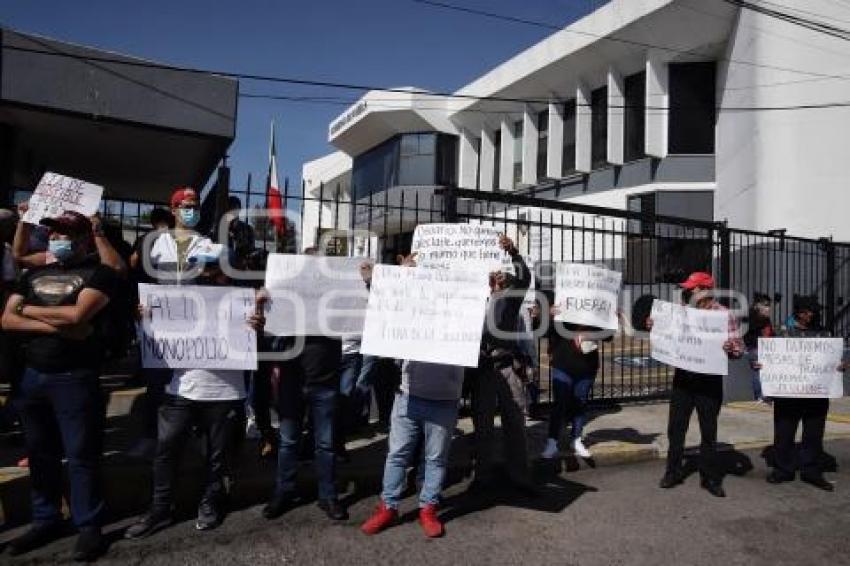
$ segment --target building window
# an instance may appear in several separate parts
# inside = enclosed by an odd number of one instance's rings
[[[714,62],[669,64],[669,93],[670,101],[669,124],[669,154],[713,154],[715,149],[716,97],[716,67]]]
[[[646,73],[642,72],[637,74],[626,77],[624,86],[625,120],[625,161],[629,162],[645,157],[645,127]]]
[[[563,149],[562,176],[566,177],[576,172],[576,100],[570,100],[565,103],[563,114]]]
[[[513,145],[514,151],[513,160],[513,183],[514,189],[522,181],[522,164],[523,142],[523,120],[514,121],[513,134]]]
[[[607,146],[608,106],[608,90],[606,86],[593,91],[591,94],[591,110],[592,118],[591,141],[591,163],[593,170],[607,165]]]
[[[481,155],[482,141],[481,137],[478,137],[473,140],[473,147],[476,154],[477,163],[476,164],[475,189],[480,190],[481,169]]]
[[[419,186],[452,185],[457,183],[457,160],[458,142],[456,136],[431,133],[415,133],[396,136],[354,158],[352,170],[352,181],[354,196],[359,199],[395,186]]]
[[[537,161],[536,176],[539,181],[547,177],[548,138],[549,122],[549,114],[547,109],[537,114],[538,139],[537,152]]]
[[[500,188],[500,176],[501,154],[501,129],[497,129],[493,134],[494,154],[494,167],[493,186],[496,191]]]

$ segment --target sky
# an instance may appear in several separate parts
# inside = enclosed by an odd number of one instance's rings
[[[406,0],[210,0],[148,1],[105,0],[67,1],[0,0],[0,23],[6,27],[176,65],[215,70],[390,87],[411,86],[440,91],[454,91],[514,55],[551,34],[551,30],[438,9]],[[302,164],[334,150],[327,142],[327,125],[348,107],[338,104],[241,99],[238,108],[236,138],[230,149],[231,188],[243,189],[251,172],[254,188],[264,185],[268,166],[269,123],[275,120],[279,178],[299,183]],[[563,26],[601,5],[605,0],[446,0],[452,4]],[[363,93],[343,90],[240,81],[240,92],[295,96],[334,96],[353,101]]]

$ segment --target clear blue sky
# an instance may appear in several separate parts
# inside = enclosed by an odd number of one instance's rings
[[[182,0],[135,2],[120,0],[52,1],[2,0],[1,23],[11,28],[178,65],[268,75],[385,86],[414,86],[435,90],[455,90],[506,59],[552,33],[545,29],[432,8],[406,0],[246,0],[236,1]],[[328,123],[346,108],[338,104],[239,100],[237,135],[230,151],[233,187],[243,187],[250,171],[255,187],[266,181],[269,121],[276,121],[279,175],[298,183],[302,163],[332,151],[326,140]],[[601,4],[605,0],[446,0],[452,3],[563,26]],[[241,81],[241,92],[359,98],[360,92],[298,87]]]

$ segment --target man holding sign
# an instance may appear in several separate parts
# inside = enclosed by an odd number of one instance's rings
[[[697,368],[707,360],[684,359],[680,356],[676,356],[677,364],[690,368],[676,367],[672,388],[668,422],[668,437],[669,443],[666,472],[659,486],[668,490],[684,481],[683,460],[685,439],[691,416],[695,408],[698,414],[701,438],[700,455],[701,486],[716,497],[726,497],[722,485],[722,474],[718,467],[716,451],[717,421],[723,399],[723,382],[721,374],[706,373]],[[721,349],[727,357],[737,358],[743,354],[743,343],[738,333],[737,321],[726,312],[726,308],[717,302],[712,294],[715,284],[713,277],[706,272],[694,272],[681,284],[683,305],[691,305],[703,311],[724,311],[726,331],[715,345],[719,353]],[[698,346],[705,340],[713,343],[716,333],[702,327],[703,321],[687,331],[683,328],[674,329],[676,336],[674,343],[688,342]],[[651,317],[646,320],[646,328],[652,331],[651,341],[655,341],[657,336],[670,330],[659,325]],[[708,357],[715,357],[714,352],[708,352]],[[679,324],[685,324],[687,320],[679,319]],[[657,357],[653,343],[653,357]],[[659,312],[654,305],[653,310]]]
[[[781,333],[782,338],[759,338],[759,360],[752,366],[760,371],[764,396],[772,399],[774,408],[775,454],[774,468],[767,477],[768,483],[777,484],[794,480],[796,471],[799,466],[801,480],[825,491],[833,491],[833,484],[824,478],[821,462],[823,455],[823,439],[830,397],[843,397],[843,381],[841,373],[847,368],[843,360],[844,343],[842,338],[828,338],[829,334],[815,322],[819,306],[815,297],[797,297],[794,302],[794,313]],[[799,452],[795,451],[795,435],[802,421],[802,440]]]

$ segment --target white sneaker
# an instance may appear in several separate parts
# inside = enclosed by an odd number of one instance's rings
[[[541,455],[541,458],[546,459],[553,459],[557,457],[559,453],[558,445],[557,444],[557,440],[552,438],[548,438],[544,449]]]
[[[581,438],[575,438],[572,443],[572,448],[576,455],[582,458],[591,458],[592,456],[591,452],[583,445]]]
[[[260,438],[261,436],[260,432],[257,426],[255,417],[252,415],[248,417],[246,424],[246,439],[256,440]]]

